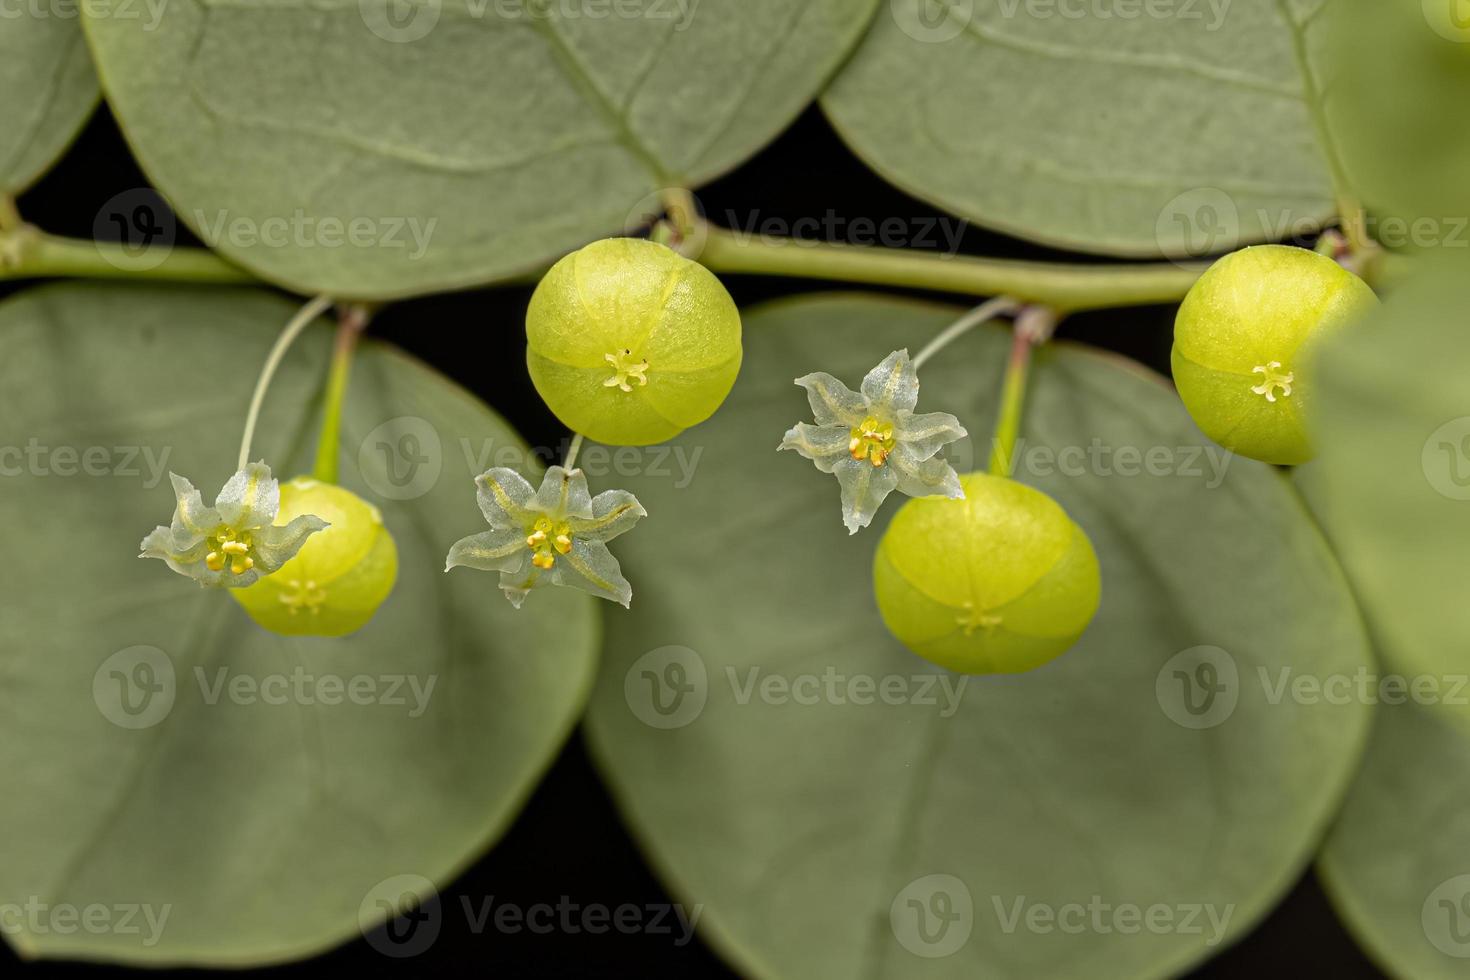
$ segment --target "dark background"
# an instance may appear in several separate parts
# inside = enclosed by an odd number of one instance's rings
[[[477,908],[488,899],[525,908],[538,903],[617,906],[674,903],[647,869],[591,765],[580,737],[575,735],[508,835],[464,876],[444,889],[438,916],[443,928],[431,947],[413,958],[393,959],[361,940],[316,961],[242,975],[284,978],[314,976],[325,967],[368,976],[727,978],[734,976],[699,939],[679,947],[676,934],[498,933],[492,926],[476,936],[461,906],[461,896]],[[757,158],[698,193],[707,213],[716,224],[773,219],[923,219],[940,213],[885,184],[847,151],[815,108]],[[372,331],[419,356],[481,397],[514,424],[533,445],[559,446],[565,434],[534,393],[520,357],[505,358],[502,334],[519,337],[530,287],[472,291],[394,304],[377,316]],[[1202,978],[1323,975],[1350,980],[1381,977],[1342,929],[1314,877],[1307,872],[1270,918],[1250,935],[1191,976]],[[105,107],[56,169],[18,202],[25,219],[52,233],[92,239],[99,214],[113,195],[147,186]],[[1064,324],[1060,335],[1119,351],[1167,373],[1173,308],[1158,307],[1078,315]],[[1011,258],[1079,258],[971,227],[961,246],[966,253]],[[0,943],[0,975],[49,978],[77,973],[99,977],[141,976],[140,971],[50,963],[23,964]],[[802,280],[728,277],[725,282],[742,308],[758,301],[830,287]],[[180,225],[179,244],[196,244]],[[0,285],[0,297],[20,287]]]

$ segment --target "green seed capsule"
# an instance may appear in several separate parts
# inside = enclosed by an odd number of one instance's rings
[[[1185,407],[1203,432],[1225,448],[1265,462],[1285,465],[1302,464],[1313,457],[1306,420],[1313,392],[1312,376],[1314,348],[1326,337],[1369,311],[1378,301],[1366,283],[1328,257],[1305,249],[1276,245],[1246,248],[1218,260],[1190,290],[1178,313],[1171,361],[1174,378]]]
[[[712,415],[726,398],[736,379],[742,359],[740,314],[728,293],[713,273],[660,244],[638,239],[612,239],[594,243],[562,259],[549,271],[536,290],[527,315],[528,367],[537,392],[565,426],[594,440],[613,445],[646,445],[665,441]]]
[[[1101,572],[1088,536],[1051,497],[1024,484],[979,472],[962,477],[965,499],[930,497],[911,500],[898,511],[880,543],[874,562],[874,585],[878,608],[888,629],[913,652],[949,670],[968,674],[1028,672],[1058,657],[1077,641],[1099,608]]]
[[[230,592],[260,626],[283,635],[343,636],[366,625],[391,592],[396,579],[398,561],[395,543],[378,510],[348,490],[307,477],[297,477],[281,487],[281,506],[275,523],[285,524],[298,515],[313,514],[329,522],[330,527],[312,536],[291,561],[250,587]]]

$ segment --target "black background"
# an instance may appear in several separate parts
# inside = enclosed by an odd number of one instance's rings
[[[578,735],[569,743],[507,837],[441,896],[441,934],[428,950],[410,959],[392,959],[361,940],[315,961],[244,974],[277,977],[313,976],[325,967],[368,976],[725,978],[735,976],[699,939],[680,947],[674,935],[498,932],[492,926],[476,936],[463,910],[461,898],[477,908],[488,899],[523,907],[565,900],[578,905],[646,905],[673,902],[646,867],[602,787]],[[818,110],[811,110],[774,144],[744,167],[698,192],[707,214],[716,223],[818,218],[920,221],[939,212],[883,183],[845,149]],[[520,343],[529,287],[465,292],[394,304],[378,315],[372,332],[409,350],[471,390],[511,421],[533,445],[558,446],[565,435],[532,390],[521,356],[505,357],[505,337]],[[1321,975],[1347,979],[1381,977],[1342,929],[1310,871],[1306,873],[1269,919],[1192,976],[1204,978]],[[25,218],[49,232],[91,239],[99,213],[114,195],[147,185],[104,107],[59,166],[19,202]],[[1173,309],[1160,307],[1079,315],[1064,324],[1060,335],[1111,348],[1167,372]],[[792,280],[728,277],[726,283],[742,307],[770,298],[829,288],[828,284]],[[962,244],[966,253],[1015,258],[1064,258],[1060,253],[971,227]],[[139,971],[68,964],[24,964],[0,947],[0,972],[7,976],[137,975]],[[180,244],[194,244],[180,225]],[[0,296],[21,287],[0,286]]]

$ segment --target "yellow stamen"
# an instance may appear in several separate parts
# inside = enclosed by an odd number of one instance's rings
[[[649,384],[646,375],[650,363],[646,360],[632,362],[632,353],[630,349],[623,349],[622,351],[606,354],[604,359],[613,367],[615,374],[603,382],[605,387],[616,387],[625,392],[631,392],[635,381],[640,387]]]
[[[206,557],[206,566],[212,571],[221,571],[224,566],[224,558],[218,551],[211,551]]]
[[[896,444],[893,425],[889,423],[881,423],[874,417],[870,416],[850,431],[849,453],[853,459],[860,461],[867,459],[874,468],[883,466]]]
[[[565,522],[556,523],[544,516],[537,519],[531,532],[526,539],[527,547],[534,552],[532,561],[535,566],[544,570],[550,570],[555,564],[554,551],[563,555],[568,554],[572,548],[572,539],[569,525]]]

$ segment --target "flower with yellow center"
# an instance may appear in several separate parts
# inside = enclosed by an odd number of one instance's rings
[[[893,352],[863,378],[860,392],[853,392],[832,375],[820,372],[801,377],[795,382],[806,389],[816,424],[800,423],[787,432],[778,450],[793,449],[814,463],[821,472],[833,474],[839,480],[844,523],[851,534],[869,525],[885,498],[895,489],[913,497],[964,497],[958,475],[945,459],[937,455],[943,446],[967,436],[955,416],[945,413],[915,414],[920,384],[906,350]]]
[[[650,366],[648,360],[632,361],[632,350],[625,349],[605,355],[605,360],[612,366],[614,374],[603,382],[604,387],[616,387],[625,392],[633,392],[633,381],[642,387],[648,384],[647,372]]]
[[[326,521],[310,514],[298,516],[283,527],[274,526],[280,503],[280,489],[268,466],[258,461],[233,474],[220,493],[213,507],[206,507],[198,490],[186,478],[170,473],[177,504],[170,526],[159,526],[142,541],[140,557],[162,559],[173,571],[191,578],[207,587],[245,588],[282,567],[301,549],[310,536],[329,527]]]
[[[493,530],[461,539],[450,550],[446,568],[463,567],[500,572],[500,586],[513,605],[519,608],[529,591],[544,584],[575,588],[629,606],[632,592],[606,542],[632,528],[647,513],[632,494],[617,489],[591,497],[584,471],[554,466],[547,471],[538,490],[510,468],[494,468],[476,479],[480,508]]]

